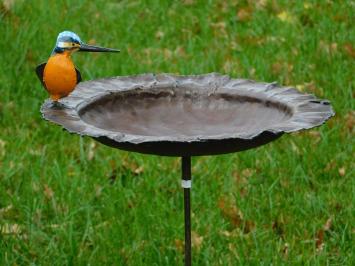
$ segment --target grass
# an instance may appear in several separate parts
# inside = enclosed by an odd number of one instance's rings
[[[182,265],[183,249],[183,194],[180,187],[180,162],[178,158],[165,158],[118,151],[97,144],[90,139],[72,135],[41,119],[39,108],[47,96],[34,73],[35,66],[48,58],[58,33],[66,28],[77,32],[84,41],[121,49],[120,55],[77,54],[74,59],[85,80],[108,76],[166,72],[188,74],[219,72],[236,77],[279,82],[331,100],[337,115],[320,128],[284,136],[280,140],[257,149],[230,155],[194,158],[192,203],[193,219],[193,265],[355,265],[354,180],[354,53],[355,33],[353,25],[355,1],[98,1],[41,0],[33,1],[0,1],[0,53],[0,265]]]

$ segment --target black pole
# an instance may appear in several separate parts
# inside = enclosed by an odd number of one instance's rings
[[[190,211],[191,213],[190,204],[190,199],[191,177],[191,157],[189,156],[185,156],[187,157],[182,157],[182,186],[184,189],[184,199],[185,231],[185,266],[191,266],[191,218]]]

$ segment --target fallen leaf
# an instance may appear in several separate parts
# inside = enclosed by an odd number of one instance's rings
[[[42,214],[41,209],[35,209],[34,211],[33,220],[35,224],[39,225],[41,223],[42,219]]]
[[[338,44],[334,42],[330,44],[330,51],[335,52],[338,50]]]
[[[280,13],[281,11],[280,3],[278,3],[279,1],[272,0],[268,0],[266,4],[266,9],[268,13]]]
[[[328,220],[326,222],[323,227],[324,231],[329,231],[331,229],[332,225],[332,218],[328,218]]]
[[[315,237],[315,241],[317,252],[321,252],[324,248],[325,244],[324,239],[325,232],[329,231],[331,229],[332,225],[332,218],[328,218],[326,222],[323,226],[323,228],[318,230]]]
[[[173,52],[169,49],[165,48],[163,50],[164,59],[167,60],[171,60],[173,56]]]
[[[89,145],[87,159],[88,157],[89,162],[90,161],[94,158],[95,152],[97,146],[97,142],[91,141]]]
[[[13,208],[13,205],[9,204],[11,205],[9,205],[6,207],[0,209],[0,217],[4,215]]]
[[[232,175],[235,179],[236,183],[240,184],[238,185],[243,185],[248,184],[248,180],[246,177],[246,175],[250,174],[248,172],[244,172],[244,173],[242,172],[246,170],[245,168],[240,174],[239,171],[233,171]],[[248,167],[247,169],[249,169]]]
[[[15,3],[15,0],[2,0],[2,4],[4,9],[5,9],[6,12],[10,11],[13,7]]]
[[[229,243],[228,245],[228,249],[231,251],[233,251],[235,249],[235,245],[233,243]]]
[[[253,36],[246,36],[242,38],[236,38],[238,43],[242,45],[243,46],[248,46],[246,47],[255,46],[262,46],[268,40],[267,37]]]
[[[165,34],[163,34],[165,33],[161,31],[157,31],[155,34],[156,39],[160,40],[161,39],[163,38]]]
[[[239,9],[237,13],[237,17],[239,21],[244,22],[251,20],[252,16],[252,9],[250,8],[243,8]]]
[[[110,166],[111,170],[116,170],[117,169],[116,160],[113,160],[113,159],[109,161]]]
[[[338,171],[339,175],[343,177],[344,175],[345,177],[346,171],[345,167],[342,167],[338,169]]]
[[[292,53],[294,56],[298,56],[299,54],[299,50],[295,47],[292,48]]]
[[[134,174],[138,175],[142,173],[143,173],[144,169],[144,167],[142,166],[137,167],[139,168],[134,169],[133,173],[134,171]]]
[[[53,190],[46,184],[44,186],[44,194],[46,198],[50,200],[51,199],[53,198],[54,194]]]
[[[95,185],[95,196],[98,198],[101,196],[103,188],[101,188],[103,187],[99,185]]]
[[[255,7],[258,9],[263,9],[267,6],[268,0],[256,0],[254,1],[255,3]]]
[[[322,40],[320,40],[319,45],[320,50],[327,54],[331,55],[335,53],[336,51],[337,53],[338,48],[338,44],[334,42],[332,43],[327,43],[326,41]]]
[[[291,145],[291,147],[292,151],[296,153],[298,155],[300,155],[300,150],[296,144],[292,141],[290,141]]]
[[[227,37],[226,24],[224,21],[219,21],[221,22],[212,23],[210,24],[211,26],[214,30],[215,35],[218,36]]]
[[[233,64],[235,63],[232,61],[227,60],[223,65],[223,68],[224,72],[228,73],[233,72],[234,69],[235,71],[235,68]]]
[[[144,171],[144,167],[143,166],[139,166],[136,162],[126,159],[124,159],[122,163],[122,166],[126,169],[130,171],[132,173],[136,175],[140,175]]]
[[[216,1],[216,9],[220,10],[222,14],[223,13],[228,13],[232,6],[233,6],[233,2],[231,5],[226,1]]]
[[[181,253],[184,251],[184,243],[183,241],[179,239],[175,239],[174,242],[176,250]]]
[[[247,234],[254,230],[256,226],[254,222],[250,220],[247,220],[244,222],[243,231],[246,235]]]
[[[353,58],[355,58],[355,49],[351,43],[346,43],[348,44],[344,44],[343,47],[344,50],[347,55]]]
[[[333,158],[333,160],[329,161],[324,169],[325,172],[328,172],[335,169],[336,167],[336,162]]]
[[[321,135],[319,131],[315,130],[310,130],[306,133],[312,138],[316,140],[315,141],[317,144],[321,139]]]
[[[127,264],[128,260],[129,262],[129,257],[130,257],[129,253],[128,253],[126,248],[121,248],[118,253],[119,253],[119,254],[123,259],[125,263],[123,264]]]
[[[43,153],[43,151],[39,149],[29,149],[28,153],[29,151],[29,155],[30,154],[34,156],[41,156]]]
[[[30,62],[28,63],[35,63],[36,61],[34,54],[32,49],[28,49],[25,56],[26,60]]]
[[[355,118],[355,111],[351,111],[346,114],[344,120],[345,118],[345,124],[350,133],[353,133],[354,132]]]
[[[99,228],[109,227],[108,226],[112,223],[108,220],[104,221],[96,225],[94,228],[96,230]]]
[[[229,220],[230,223],[235,227],[240,227],[242,223],[243,219],[243,215],[241,211],[234,205],[233,205],[225,200],[224,198],[221,198],[218,203],[218,206],[220,210],[221,210],[224,217]]]
[[[225,30],[226,26],[226,23],[223,21],[219,21],[221,22],[211,23],[211,27],[217,29],[221,30]]]
[[[255,174],[256,170],[251,168],[245,168],[247,169],[243,169],[241,173],[243,177],[248,178],[249,178]]]
[[[198,234],[197,232],[193,231],[191,233],[191,237],[192,247],[197,248],[195,249],[200,250],[201,246],[203,242],[203,237]]]
[[[298,84],[300,85],[295,85],[296,89],[302,92],[304,92],[305,85],[303,84]]]
[[[306,90],[320,96],[322,96],[324,93],[323,89],[321,87],[317,86],[315,82],[313,81],[307,83],[306,84],[305,82]]]
[[[5,156],[6,153],[5,148],[6,142],[4,140],[0,139],[0,155],[1,157]]]
[[[243,197],[247,196],[249,192],[250,191],[246,188],[240,188],[239,193],[240,196]]]
[[[242,52],[243,49],[242,48],[236,41],[231,41],[230,45],[229,45],[231,50],[239,52]],[[239,60],[238,62],[237,59],[234,58],[233,61],[234,62],[239,64]]]
[[[310,9],[314,6],[312,4],[308,2],[304,2],[303,6],[305,10],[306,9]]]
[[[60,224],[51,224],[47,227],[54,229],[60,228],[63,226]]]
[[[280,62],[276,62],[271,65],[272,70],[272,74],[277,75],[279,75],[281,72],[283,68],[283,66]]]
[[[180,58],[184,57],[184,59],[187,55],[184,47],[182,46],[177,46],[175,50],[174,51],[174,55]]]
[[[250,76],[254,76],[256,72],[256,69],[255,68],[251,68],[250,70],[249,68],[249,74]]]
[[[268,35],[268,37],[267,35],[264,41],[266,42],[275,43],[285,43],[286,41],[287,40],[283,37],[279,36],[272,36]]]
[[[318,252],[321,252],[323,250],[324,246],[324,231],[325,230],[321,229],[316,233],[315,241],[316,239],[316,248]]]
[[[194,5],[195,4],[195,0],[183,0],[182,3],[187,6]]]
[[[2,224],[4,225],[0,225],[0,233],[3,234],[12,234],[17,235],[22,233],[22,230],[20,225],[16,224]]]
[[[109,161],[110,165],[110,169],[111,168],[109,173],[108,176],[109,181],[111,185],[114,184],[117,178],[117,171],[116,160],[111,160]]]
[[[226,237],[231,237],[232,236],[232,232],[225,230],[223,231],[221,231],[220,234]]]
[[[281,12],[277,15],[278,19],[282,21],[282,22],[293,23],[297,20],[295,18],[290,12],[286,11],[283,11]]]
[[[271,70],[272,74],[277,75],[279,75],[283,73],[288,75],[289,74],[293,71],[293,64],[286,62],[276,62],[271,65]]]
[[[283,247],[282,252],[284,257],[287,258],[289,253],[289,244],[287,243],[285,243]]]

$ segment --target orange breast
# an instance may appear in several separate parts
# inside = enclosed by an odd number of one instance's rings
[[[56,101],[60,98],[67,96],[71,91],[73,91],[77,83],[77,77],[75,67],[70,57],[70,53],[62,53],[60,54],[56,54],[50,57],[45,67],[43,75],[43,80],[49,93],[51,98]]]

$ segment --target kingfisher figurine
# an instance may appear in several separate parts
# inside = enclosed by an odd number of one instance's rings
[[[82,52],[120,52],[119,50],[89,45],[82,42],[78,35],[70,31],[64,31],[58,34],[56,43],[51,55],[47,62],[43,63],[36,67],[36,72],[42,84],[49,94],[51,99],[56,103],[61,98],[65,97],[74,90],[75,86],[82,80],[79,70],[75,68],[75,66],[71,58],[71,54],[77,51]]]

